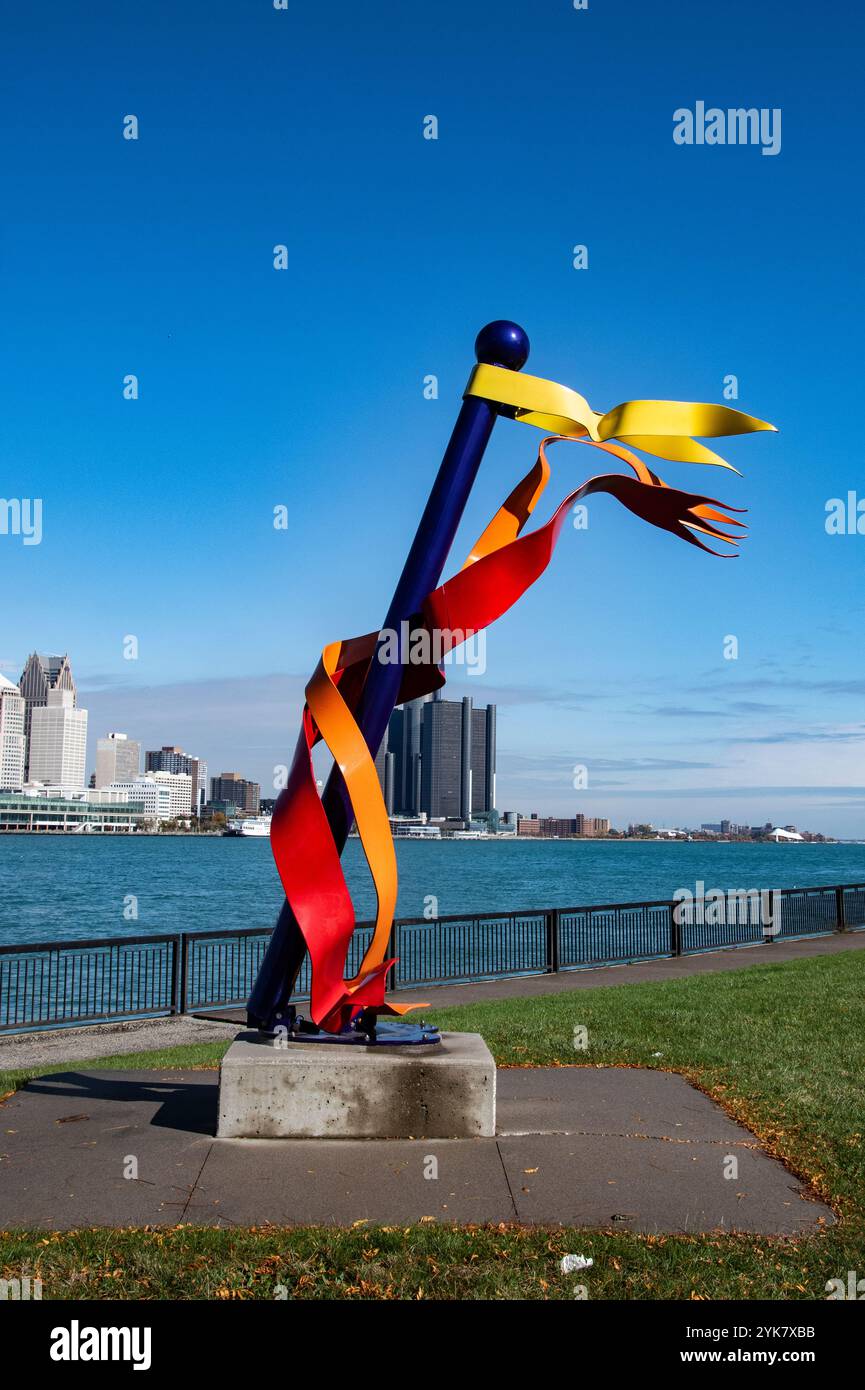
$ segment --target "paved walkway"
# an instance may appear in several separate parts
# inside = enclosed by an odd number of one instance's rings
[[[183,1015],[174,1017],[107,1023],[39,1032],[0,1035],[0,1070],[50,1066],[62,1067],[68,1063],[179,1046],[194,1043],[230,1040],[236,1030],[239,1011],[212,1021]]]
[[[574,1067],[499,1071],[498,1132],[494,1139],[393,1141],[215,1140],[218,1083],[215,1073],[166,1071],[70,1071],[37,1079],[0,1106],[0,1230],[23,1226],[50,1229],[191,1222],[219,1227],[368,1222],[515,1222],[657,1232],[697,1232],[717,1229],[792,1235],[812,1234],[833,1221],[829,1208],[809,1198],[796,1178],[762,1151],[754,1137],[677,1074],[641,1069]]]
[[[778,941],[766,946],[750,947],[620,966],[609,966],[537,976],[527,976],[476,983],[434,986],[422,991],[399,991],[400,1001],[429,1000],[431,1014],[435,1008],[500,999],[523,998],[641,982],[662,981],[855,950],[865,949],[865,931],[803,939]],[[0,1070],[65,1064],[69,1062],[230,1038],[239,1024],[245,1024],[245,1010],[233,1010],[199,1017],[180,1017],[107,1024],[29,1034],[0,1035]]]

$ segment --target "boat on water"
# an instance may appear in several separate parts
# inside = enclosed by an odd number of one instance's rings
[[[269,837],[271,827],[271,816],[259,816],[240,820],[236,820],[228,822],[223,832],[223,836],[236,837]]]

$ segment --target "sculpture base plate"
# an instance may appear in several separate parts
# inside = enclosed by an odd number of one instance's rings
[[[387,1046],[428,1045],[440,1042],[440,1034],[436,1025],[423,1022],[409,1022],[376,1015],[374,1010],[364,1010],[350,1026],[337,1033],[331,1033],[319,1028],[299,1013],[295,1006],[291,1005],[276,1016],[272,1024],[265,1027],[249,1014],[247,1018],[248,1028],[257,1030],[267,1040],[276,1038],[285,1044],[294,1043],[315,1043],[357,1046]]]
[[[479,1034],[443,1033],[440,1041],[426,1046],[336,1047],[270,1038],[252,1030],[239,1033],[223,1059],[220,1071],[218,1138],[291,1138],[370,1139],[381,1138],[463,1138],[495,1135],[496,1068],[488,1048]]]

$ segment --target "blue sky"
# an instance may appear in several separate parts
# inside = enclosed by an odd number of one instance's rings
[[[739,378],[739,405],[781,428],[720,447],[746,476],[668,463],[665,479],[749,508],[750,536],[738,561],[720,562],[645,526],[606,497],[592,500],[587,532],[566,531],[548,575],[488,634],[486,674],[451,686],[499,703],[499,806],[610,815],[614,821],[775,820],[850,836],[865,834],[863,619],[865,536],[825,534],[825,502],[865,487],[856,413],[861,386],[861,15],[839,2],[683,5],[592,0],[583,13],[564,0],[301,5],[238,3],[69,6],[51,1],[7,19],[1,154],[6,213],[0,230],[7,343],[0,494],[44,499],[43,543],[0,534],[0,669],[16,679],[28,650],[69,650],[95,736],[118,727],[150,744],[172,743],[267,782],[293,749],[302,688],[324,641],[371,629],[380,621],[457,410],[478,328],[497,316],[521,321],[533,342],[528,370],[572,385],[601,410],[635,397],[721,400],[726,374]],[[673,111],[697,103],[782,109],[782,151],[673,144]],[[534,455],[537,431],[499,422],[452,558],[454,566]],[[560,447],[544,513],[590,469],[588,450]],[[588,245],[589,270],[572,269],[574,244]],[[139,140],[122,139],[123,116],[139,117]],[[122,399],[126,374],[139,376],[139,400]],[[288,270],[273,270],[274,244],[288,246]],[[574,764],[588,767],[588,789],[573,791]],[[125,635],[139,638],[139,660],[123,660]],[[438,141],[421,138],[427,114],[439,119]],[[424,400],[423,378],[438,376],[439,400]],[[723,660],[726,635],[738,636],[739,660]],[[289,507],[288,530],[271,525],[277,504]]]

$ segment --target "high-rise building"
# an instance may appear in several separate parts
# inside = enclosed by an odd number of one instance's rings
[[[190,773],[192,780],[192,810],[194,815],[199,816],[207,799],[208,769],[207,762],[194,756],[190,761]]]
[[[496,790],[495,786],[496,770],[496,707],[491,705],[484,709],[472,709],[471,756],[472,788],[471,795],[471,812],[489,812],[495,808]]]
[[[421,735],[424,709],[432,699],[431,694],[407,703],[393,712],[387,730],[385,744],[387,751],[393,754],[393,811],[402,815],[419,815],[421,807]]]
[[[210,800],[232,803],[241,808],[246,815],[257,815],[259,811],[260,795],[260,785],[242,778],[240,774],[235,772],[224,772],[217,777],[211,778]]]
[[[198,816],[207,799],[207,782],[208,774],[207,763],[203,760],[187,754],[178,746],[168,745],[158,750],[148,750],[145,754],[145,770],[148,774],[152,772],[165,772],[177,774],[188,774],[192,780],[192,812]]]
[[[25,712],[25,702],[18,686],[0,673],[0,790],[18,790],[24,785],[25,765],[26,742],[24,730]]]
[[[145,754],[145,771],[148,773],[156,771],[161,771],[173,773],[190,773],[189,764],[191,760],[189,756],[184,753],[182,749],[176,746],[164,746],[158,750],[148,750]]]
[[[470,696],[460,701],[445,701],[437,694],[414,701],[394,711],[376,765],[389,813],[470,820],[472,816],[495,810],[496,706],[475,710]]]
[[[125,733],[109,732],[107,736],[98,740],[96,748],[96,768],[93,786],[98,789],[115,782],[128,782],[137,777],[140,771],[141,746],[139,742],[129,739]]]
[[[75,707],[75,693],[67,688],[56,687],[48,690],[45,705],[35,705],[31,711],[31,729],[28,750],[28,780],[72,790],[84,790],[88,711]]]
[[[421,809],[431,817],[459,818],[465,812],[466,800],[463,795],[464,750],[463,743],[464,709],[460,702],[437,700],[430,703],[423,713],[421,733]],[[465,768],[465,776],[470,778],[470,762]]]
[[[37,708],[46,707],[49,690],[70,691],[73,697],[72,707],[77,705],[77,692],[68,656],[33,652],[27,659],[19,684],[19,689],[25,701],[24,724],[25,746],[25,780],[38,780],[30,769],[29,762],[31,746],[31,727],[33,711]]]
[[[394,814],[394,785],[395,755],[388,747],[387,730],[385,737],[374,760],[388,815]]]

